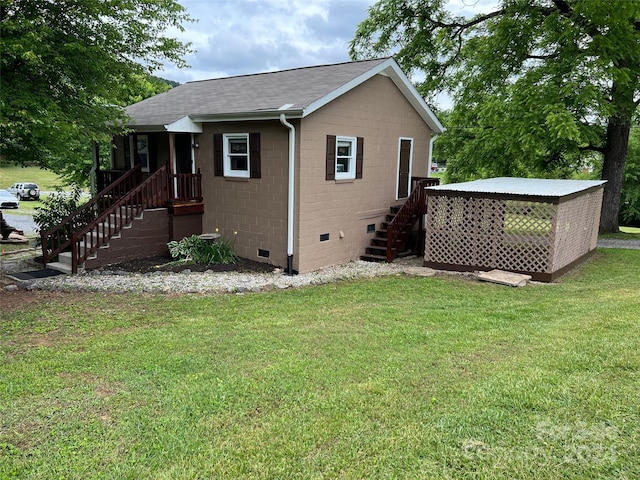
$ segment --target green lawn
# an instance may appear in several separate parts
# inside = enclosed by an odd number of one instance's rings
[[[516,289],[449,276],[429,278],[390,277],[261,294],[201,296],[173,296],[46,294],[39,303],[10,314],[0,312],[0,478],[146,478],[163,479],[312,478],[535,479],[640,478],[640,321],[640,251],[604,249],[555,285],[539,284]]]
[[[35,167],[23,167],[11,164],[0,163],[0,189],[6,189],[17,182],[32,182],[37,184],[42,191],[54,191],[58,187],[64,187],[63,181],[53,172]]]
[[[630,227],[622,226],[619,233],[613,234],[602,234],[601,238],[613,239],[634,240],[640,240],[640,228],[636,227]]]
[[[0,189],[6,189],[17,182],[23,181],[36,183],[42,191],[54,191],[58,188],[64,188],[63,182],[55,173],[35,167],[23,167],[4,163],[0,163]],[[18,209],[2,209],[3,214],[8,216],[16,214],[24,215],[25,214],[30,215],[34,213],[35,208],[43,205],[42,202],[48,195],[41,195],[41,201],[21,201]]]

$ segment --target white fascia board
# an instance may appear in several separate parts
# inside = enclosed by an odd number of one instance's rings
[[[444,132],[445,128],[438,119],[427,104],[424,99],[402,71],[395,61],[386,72],[389,76],[427,124],[431,130],[432,135],[438,135]]]
[[[134,132],[147,133],[166,132],[166,128],[161,125],[153,125],[131,124],[126,124],[127,128]]]
[[[211,122],[229,122],[266,120],[279,120],[282,113],[286,114],[287,119],[296,118],[302,118],[303,114],[303,111],[299,109],[292,109],[288,110],[282,110],[247,112],[220,114],[193,115],[193,120],[200,123]]]
[[[446,130],[392,57],[383,62],[321,98],[312,103],[304,109],[302,117],[305,117],[334,100],[340,96],[358,86],[378,74],[385,75],[391,78],[396,85],[418,113],[428,125],[434,135],[442,133]]]
[[[184,133],[202,133],[202,125],[199,123],[193,121],[189,116],[185,116],[171,123],[164,126],[167,132]]]

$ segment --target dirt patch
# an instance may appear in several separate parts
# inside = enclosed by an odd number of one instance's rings
[[[19,289],[19,290],[10,291],[4,290],[0,292],[2,306],[2,310],[0,314],[0,319],[7,318],[11,314],[24,308],[35,306],[42,303],[61,302],[81,302],[85,301],[87,294],[53,291],[31,291]]]

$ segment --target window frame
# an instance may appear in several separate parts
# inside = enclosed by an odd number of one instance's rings
[[[356,165],[357,143],[357,137],[337,136],[336,137],[335,166],[335,180],[352,180],[356,178]],[[350,142],[350,156],[339,155],[340,142]],[[339,159],[348,158],[348,171],[338,171]]]
[[[225,177],[246,178],[250,178],[251,174],[251,152],[250,137],[249,133],[226,133],[222,135],[223,145],[223,174]],[[231,159],[234,154],[229,151],[230,141],[234,139],[244,139],[246,143],[246,154],[240,154],[246,156],[246,169],[242,170],[231,169]],[[237,154],[234,156],[241,156]]]

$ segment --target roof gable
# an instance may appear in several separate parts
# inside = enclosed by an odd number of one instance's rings
[[[302,68],[273,72],[190,82],[186,83],[164,93],[144,100],[125,108],[131,119],[130,126],[139,128],[164,129],[187,116],[194,122],[271,118],[277,118],[284,112],[291,118],[306,116],[378,74],[389,76],[435,134],[445,130],[399,67],[393,58],[378,59]]]

